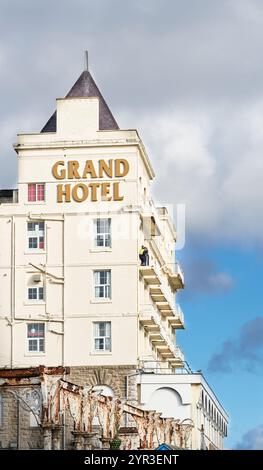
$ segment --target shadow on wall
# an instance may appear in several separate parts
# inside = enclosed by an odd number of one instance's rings
[[[182,402],[182,397],[177,391],[172,388],[168,387],[161,387],[154,391],[151,396],[149,401],[147,404],[147,409],[155,410],[162,413],[162,417],[173,417],[176,419],[181,419],[186,418],[185,406]]]

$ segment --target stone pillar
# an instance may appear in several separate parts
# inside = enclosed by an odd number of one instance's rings
[[[74,437],[74,449],[77,450],[81,450],[83,448],[82,443],[82,433],[79,431],[72,431],[72,433]]]
[[[101,439],[102,445],[102,450],[109,450],[110,448],[110,440],[112,439],[108,438],[103,438]]]
[[[98,434],[97,430],[95,433],[94,431],[94,437],[92,439],[92,449],[95,450],[100,450],[102,449],[101,436],[99,432]]]
[[[51,450],[52,448],[52,427],[49,425],[44,425],[43,428],[43,436],[44,446],[44,450]]]
[[[84,432],[82,433],[84,444],[84,450],[92,450],[93,448],[93,439],[96,434],[95,432]]]
[[[52,430],[52,446],[53,450],[60,450],[61,448],[61,428],[59,425],[58,427],[54,427]]]

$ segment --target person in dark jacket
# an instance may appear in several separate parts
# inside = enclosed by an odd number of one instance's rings
[[[148,248],[144,246],[144,250],[145,264],[147,267],[149,264],[149,255]]]
[[[145,247],[142,245],[141,249],[139,251],[139,258],[141,262],[141,266],[145,266],[146,264],[146,259],[144,251],[145,251]]]

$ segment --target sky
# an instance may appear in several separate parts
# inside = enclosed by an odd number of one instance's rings
[[[177,254],[185,272],[186,288],[178,297],[186,318],[186,330],[178,333],[178,339],[193,370],[201,369],[229,414],[230,422],[226,447],[230,449],[263,449],[263,311],[262,307],[263,249],[262,239],[263,229],[262,203],[263,193],[263,63],[261,59],[263,39],[263,0],[132,0],[44,0],[0,0],[0,157],[1,163],[0,188],[15,187],[17,175],[16,155],[12,148],[17,133],[39,132],[55,108],[55,99],[64,96],[83,70],[84,59],[83,51],[88,48],[90,70],[121,128],[137,128],[145,144],[157,176],[153,189],[156,200],[169,205],[186,204],[186,244]]]

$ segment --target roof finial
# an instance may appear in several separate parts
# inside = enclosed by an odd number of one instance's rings
[[[84,55],[84,65],[85,63],[84,67],[87,72],[88,70],[88,52],[89,51],[85,50]]]

